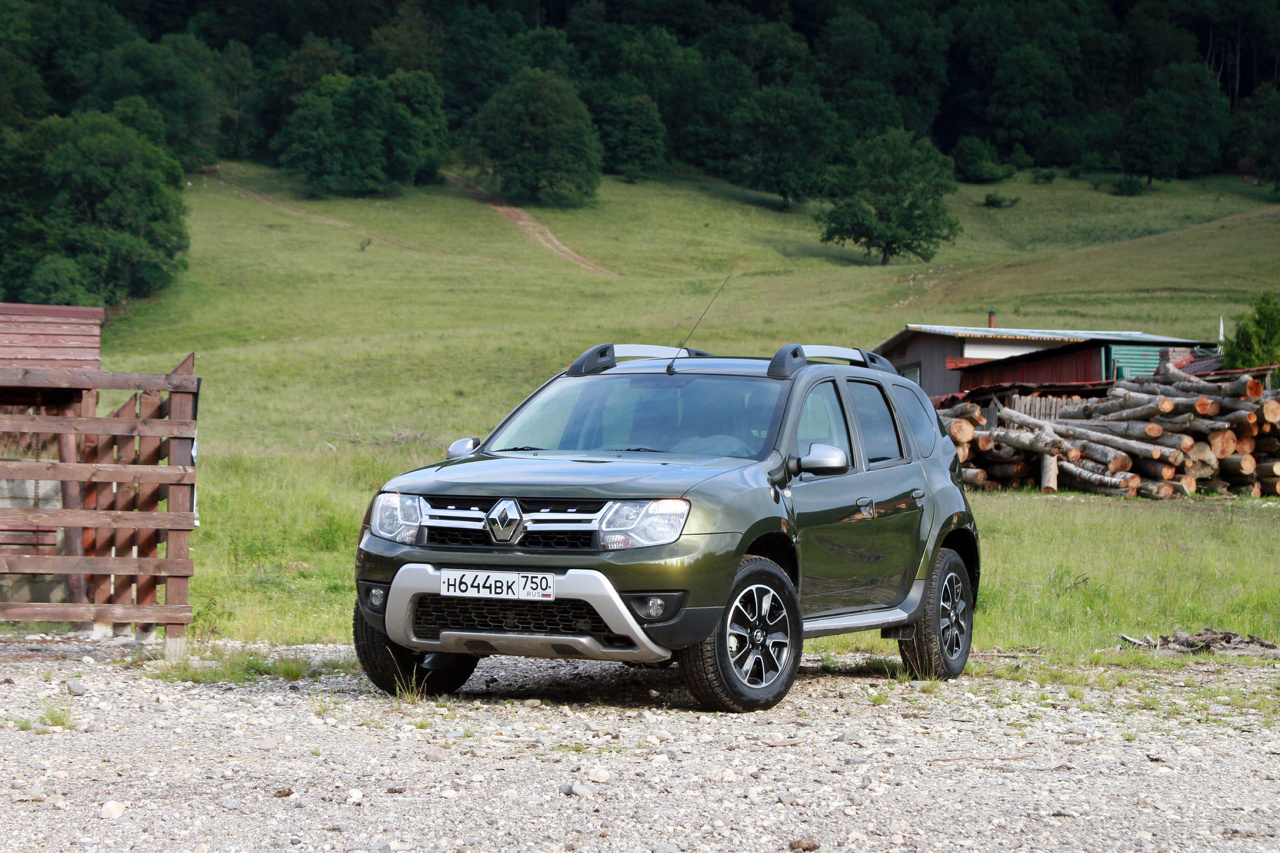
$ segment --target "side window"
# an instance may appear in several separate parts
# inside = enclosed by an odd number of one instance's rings
[[[863,438],[868,465],[903,458],[902,446],[887,402],[879,386],[871,383],[850,381],[848,385],[853,402],[855,415]]]
[[[930,406],[927,410],[918,394],[906,386],[893,385],[890,390],[898,409],[915,440],[921,456],[926,457],[931,455],[940,434],[940,430],[936,413]]]
[[[811,446],[816,443],[829,445],[844,450],[851,462],[853,458],[845,416],[833,382],[824,382],[810,391],[802,409],[797,430],[797,444],[799,452],[802,456],[811,452]]]

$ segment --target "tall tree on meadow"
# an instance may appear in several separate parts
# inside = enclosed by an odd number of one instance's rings
[[[1157,178],[1167,181],[1174,178],[1186,152],[1186,139],[1178,122],[1176,112],[1169,98],[1157,92],[1152,92],[1137,100],[1125,114],[1121,133],[1120,154],[1124,171],[1130,174],[1146,177],[1148,188]]]
[[[1251,314],[1242,319],[1233,334],[1224,344],[1225,366],[1238,369],[1280,364],[1280,299],[1273,294],[1263,292],[1253,300]]]
[[[905,130],[895,129],[855,144],[837,184],[838,194],[832,207],[817,216],[823,228],[822,241],[843,244],[847,242],[863,246],[868,255],[878,251],[881,265],[887,265],[894,256],[912,254],[928,262],[941,242],[953,240],[960,232],[960,224],[946,209],[943,198],[956,190],[952,161],[938,151],[928,139],[916,139]]]
[[[1256,91],[1251,101],[1251,108],[1247,118],[1248,138],[1246,143],[1248,154],[1256,160],[1259,178],[1272,184],[1275,192],[1280,193],[1280,92],[1269,86],[1263,86]]]
[[[666,153],[666,131],[656,104],[644,91],[638,81],[625,76],[615,81],[589,83],[580,94],[591,114],[599,135],[602,148],[602,166],[605,172],[619,174],[633,182],[647,173],[652,173],[662,166]]]
[[[442,73],[444,28],[433,16],[424,0],[408,0],[400,6],[392,20],[372,32],[367,55],[386,75],[398,71],[427,71],[438,79]]]
[[[552,204],[578,204],[594,196],[599,183],[602,160],[601,144],[589,113],[569,81],[549,71],[527,68],[498,90],[476,116],[471,154],[501,194],[520,202],[540,200]]]

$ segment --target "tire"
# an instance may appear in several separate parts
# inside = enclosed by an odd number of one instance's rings
[[[958,677],[964,670],[969,655],[972,638],[974,599],[969,573],[961,557],[953,550],[941,549],[935,561],[924,603],[924,611],[911,640],[899,640],[900,657],[912,677],[917,679],[948,680]]]
[[[420,653],[396,644],[371,626],[364,618],[358,602],[353,612],[353,635],[355,651],[360,665],[372,683],[383,692],[393,696],[410,691],[423,695],[437,695],[455,692],[468,680],[479,661],[474,655],[448,653]],[[423,667],[425,661],[430,668]]]
[[[778,565],[762,557],[748,556],[742,562],[729,594],[728,603],[713,633],[699,644],[675,652],[685,683],[697,701],[710,711],[746,712],[771,708],[784,698],[794,682],[801,657],[803,640],[799,601],[794,585]]]

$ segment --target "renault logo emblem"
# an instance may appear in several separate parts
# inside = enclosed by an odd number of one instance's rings
[[[523,527],[523,517],[517,502],[511,499],[503,499],[494,505],[485,518],[485,524],[495,542],[502,543],[512,543],[518,539]]]

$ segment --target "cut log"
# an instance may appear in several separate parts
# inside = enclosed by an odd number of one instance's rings
[[[1166,482],[1149,480],[1144,479],[1140,483],[1137,490],[1139,496],[1160,500],[1168,499],[1174,497],[1174,490],[1172,485]]]
[[[1160,413],[1170,413],[1174,408],[1177,402],[1171,398],[1112,388],[1110,397],[1097,400],[1090,400],[1074,406],[1063,407],[1057,418],[1066,420],[1075,419],[1092,419],[1129,409],[1133,409],[1145,406],[1156,406]]]
[[[1134,462],[1134,469],[1150,478],[1161,481],[1172,480],[1177,473],[1177,467],[1162,461],[1138,458]]]
[[[1262,383],[1248,374],[1242,374],[1234,380],[1220,387],[1223,396],[1236,397],[1246,397],[1251,400],[1259,399],[1264,394],[1264,387]]]
[[[1041,454],[1058,454],[1073,458],[1079,458],[1079,452],[1070,447],[1065,440],[1049,435],[1046,431],[1032,432],[1021,432],[996,428],[987,433],[995,442],[1029,452]]]
[[[1157,438],[1149,439],[1152,443],[1182,451],[1184,454],[1190,452],[1196,442],[1193,436],[1174,432],[1166,432]]]
[[[1109,473],[1114,473],[1128,471],[1132,469],[1132,459],[1122,451],[1098,443],[1087,441],[1072,441],[1071,445],[1079,449],[1083,457],[1104,465]]]
[[[1220,409],[1219,405],[1206,396],[1202,395],[1197,397],[1189,397],[1177,398],[1173,407],[1170,411],[1169,415],[1193,414],[1203,416],[1212,416],[1217,415]]]
[[[1041,492],[1047,494],[1052,494],[1058,492],[1058,456],[1049,454],[1041,456],[1040,488]]]
[[[1198,480],[1198,490],[1203,493],[1224,495],[1230,493],[1230,484],[1223,480],[1216,478]]]
[[[981,408],[978,404],[971,402],[962,402],[946,409],[942,409],[938,412],[940,416],[951,418],[971,418],[977,416],[981,416]]]
[[[1258,460],[1255,456],[1256,462],[1255,474],[1260,477],[1280,477],[1280,459],[1263,458]]]
[[[1159,384],[1181,386],[1188,386],[1199,389],[1201,393],[1218,393],[1218,386],[1180,370],[1167,362],[1161,366],[1159,373],[1152,377],[1153,381]]]
[[[1219,407],[1220,412],[1227,412],[1240,411],[1255,412],[1259,406],[1256,402],[1229,397],[1210,397],[1209,399],[1216,403]]]
[[[1275,495],[1280,494],[1280,478],[1272,477],[1265,477],[1258,480],[1257,484],[1262,494],[1269,495]]]
[[[1134,408],[1129,408],[1102,415],[1093,420],[1110,422],[1123,421],[1146,421],[1152,418],[1164,415],[1172,406],[1163,409],[1159,404],[1154,403]]]
[[[1099,486],[1091,483],[1080,482],[1075,484],[1075,488],[1092,493],[1110,496],[1129,498],[1134,497],[1137,488],[1119,488]]]
[[[975,432],[974,425],[967,420],[942,417],[943,424],[955,444],[967,443],[973,440]]]
[[[1024,477],[1029,473],[1030,469],[1029,465],[1025,462],[1018,462],[1014,463],[999,463],[987,465],[986,469],[989,477],[1007,481],[1012,479]]]
[[[1218,419],[1237,427],[1243,424],[1254,424],[1257,420],[1257,414],[1251,410],[1238,410],[1220,414]]]
[[[1258,411],[1264,421],[1274,424],[1280,423],[1280,400],[1276,399],[1266,399],[1259,404]]]
[[[1242,454],[1232,454],[1220,460],[1220,472],[1225,476],[1235,479],[1254,476],[1256,471],[1256,461],[1252,455]]]
[[[1230,492],[1239,496],[1252,497],[1257,498],[1262,496],[1262,489],[1259,483],[1255,482],[1250,484],[1232,485],[1228,488]]]
[[[1234,432],[1228,429],[1212,431],[1208,434],[1207,442],[1218,459],[1222,459],[1234,453],[1238,444],[1238,439]]]
[[[962,475],[965,485],[973,487],[978,487],[987,482],[987,475],[986,471],[980,468],[963,468]]]
[[[971,443],[966,442],[956,445],[957,459],[962,463],[967,462],[971,455]]]
[[[1176,452],[1170,449],[1096,431],[1073,426],[1068,423],[1056,422],[1052,425],[1057,432],[1065,437],[1092,441],[1125,451],[1131,455],[1159,459]],[[1006,408],[999,409],[999,417],[1032,429],[1042,429],[1046,423]]]
[[[1237,443],[1236,452],[1239,454],[1252,454],[1256,448],[1256,439],[1252,436],[1247,436],[1237,435]]]
[[[1138,383],[1124,380],[1120,380],[1114,383],[1113,387],[1156,396],[1165,396],[1177,398],[1189,398],[1194,399],[1202,396],[1205,392],[1199,391],[1185,391],[1170,385],[1165,385],[1153,383]],[[1216,394],[1220,393],[1214,385],[1214,389],[1208,393]]]
[[[1000,490],[1003,486],[998,482],[993,480],[989,480],[984,483],[982,487],[984,491],[993,491]]]
[[[1165,428],[1158,424],[1150,422],[1107,421],[1099,420],[1068,422],[1073,427],[1093,430],[1132,439],[1138,441],[1146,441],[1153,438],[1157,438],[1164,434]]]
[[[1197,490],[1197,483],[1196,478],[1189,476],[1179,476],[1170,481],[1176,495],[1185,496],[1189,496],[1195,494]]]
[[[984,433],[976,434],[975,441],[979,452],[989,452],[994,446],[994,440],[988,435]]]
[[[1095,472],[1068,461],[1060,460],[1058,465],[1060,473],[1067,475],[1081,482],[1108,488],[1124,488],[1127,492],[1131,488],[1132,476],[1126,474],[1119,477],[1106,475]]]
[[[1258,452],[1273,455],[1280,455],[1280,437],[1267,436],[1256,439],[1256,448]]]

